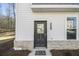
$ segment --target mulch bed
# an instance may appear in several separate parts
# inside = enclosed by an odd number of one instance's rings
[[[11,39],[3,40],[0,41],[0,56],[28,56],[31,51],[29,50],[16,50],[12,49],[14,45],[14,38]]]
[[[1,56],[28,56],[31,51],[29,50],[17,50],[11,49],[1,54]]]
[[[53,57],[54,56],[79,56],[79,49],[75,49],[69,50],[68,49],[60,50],[53,49],[51,50],[50,51]]]

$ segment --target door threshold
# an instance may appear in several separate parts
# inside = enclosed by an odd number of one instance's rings
[[[33,49],[48,49],[45,47],[36,47]]]

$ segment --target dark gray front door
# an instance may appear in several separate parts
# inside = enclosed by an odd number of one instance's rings
[[[34,47],[47,47],[47,21],[35,21],[34,24]]]

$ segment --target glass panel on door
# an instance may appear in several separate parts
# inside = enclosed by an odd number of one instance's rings
[[[44,24],[37,24],[37,33],[39,34],[43,34],[44,32]]]

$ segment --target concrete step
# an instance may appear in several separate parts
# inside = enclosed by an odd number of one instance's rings
[[[40,48],[36,48],[32,50],[32,52],[28,55],[31,56],[51,56],[51,54],[49,50],[45,48],[41,47]]]

